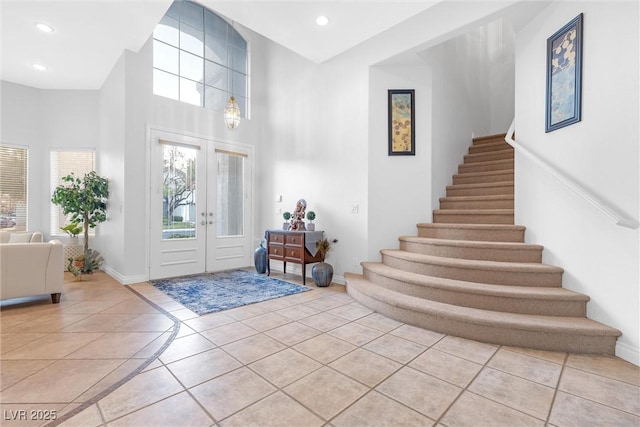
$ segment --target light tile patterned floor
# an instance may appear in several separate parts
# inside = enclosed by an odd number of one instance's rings
[[[413,327],[374,313],[352,300],[339,285],[199,317],[146,283],[130,287],[161,308],[157,308],[100,272],[82,282],[67,281],[61,304],[53,305],[48,298],[3,302],[0,314],[0,404],[3,425],[126,426],[483,426],[640,426],[640,368],[615,357],[546,352],[485,344]],[[298,282],[298,275],[275,276]]]

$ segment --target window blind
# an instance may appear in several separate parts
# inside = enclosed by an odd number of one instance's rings
[[[22,230],[26,230],[27,213],[28,163],[28,152],[27,148],[4,145],[0,145],[0,228],[5,229]]]

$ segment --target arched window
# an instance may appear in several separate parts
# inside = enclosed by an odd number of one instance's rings
[[[247,117],[248,57],[247,42],[228,22],[210,10],[191,1],[175,0],[153,32],[153,94],[221,111],[223,110],[230,96],[234,96],[238,103],[243,117]]]

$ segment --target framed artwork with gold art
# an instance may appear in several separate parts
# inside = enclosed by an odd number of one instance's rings
[[[389,136],[388,145],[388,155],[415,155],[415,109],[414,104],[415,90],[411,89],[405,89],[403,90],[388,90],[388,132]]]

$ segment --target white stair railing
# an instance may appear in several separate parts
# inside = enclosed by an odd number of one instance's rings
[[[504,140],[513,147],[518,152],[524,155],[550,174],[561,183],[570,189],[615,222],[617,225],[633,229],[637,229],[640,225],[637,219],[631,218],[600,199],[577,183],[572,179],[555,168],[535,154],[516,142],[513,138],[515,127],[515,118],[511,125]]]

